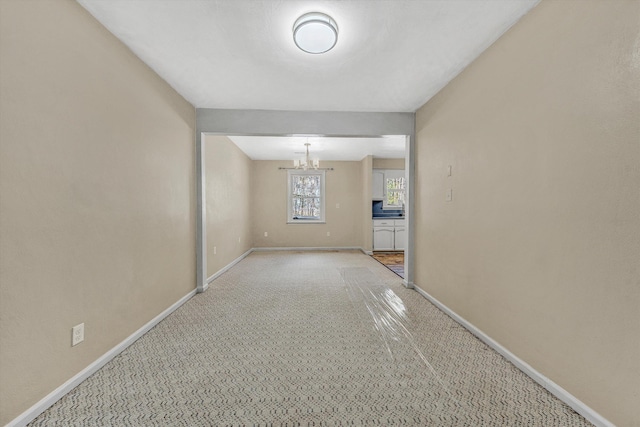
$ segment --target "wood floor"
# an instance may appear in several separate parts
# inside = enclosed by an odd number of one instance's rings
[[[380,262],[385,265],[404,265],[404,252],[374,252],[373,257]]]
[[[404,272],[404,252],[374,252],[372,257],[384,265],[398,275],[403,278],[405,277]]]

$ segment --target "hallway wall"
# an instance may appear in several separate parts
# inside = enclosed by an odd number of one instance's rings
[[[0,425],[7,423],[47,395],[195,288],[195,267],[194,108],[74,1],[2,1],[0,8],[0,343]],[[71,348],[71,327],[84,321],[85,341]]]
[[[226,136],[214,135],[204,135],[205,149],[205,163],[207,214],[207,277],[210,277],[252,248],[251,226],[252,222],[251,195],[250,187],[252,164],[252,160]]]
[[[372,231],[373,227],[372,214],[372,192],[373,178],[372,173],[374,158],[370,155],[363,157],[360,163],[361,167],[362,193],[361,191],[362,205],[362,220],[361,224],[362,230],[362,242],[361,246],[364,251],[371,253],[373,250],[373,235]]]
[[[416,285],[435,297],[530,365],[618,426],[640,426],[640,339],[640,106],[639,2],[586,0],[578,2],[543,1],[417,113],[416,180]],[[446,189],[453,189],[453,201],[445,202]],[[447,177],[447,165],[453,165],[452,177]]]

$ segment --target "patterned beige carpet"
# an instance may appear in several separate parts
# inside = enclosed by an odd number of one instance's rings
[[[404,289],[398,276],[368,256],[355,252],[255,252],[213,282],[206,293],[196,296],[31,423],[35,426],[371,426],[584,426],[590,424],[429,303],[415,291]]]

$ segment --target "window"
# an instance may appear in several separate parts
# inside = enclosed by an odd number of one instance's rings
[[[325,171],[306,171],[288,170],[288,223],[324,223],[325,187]]]
[[[391,179],[387,179],[387,198],[386,198],[388,206],[401,206],[404,201],[404,178],[395,178]]]
[[[403,170],[389,170],[385,172],[385,196],[383,206],[383,208],[394,208],[403,207],[405,200],[405,179]]]

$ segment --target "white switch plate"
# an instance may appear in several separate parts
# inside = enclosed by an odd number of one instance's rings
[[[452,176],[452,165],[448,165],[447,172],[447,176]]]
[[[74,346],[80,343],[84,340],[84,323],[80,323],[82,324],[77,325],[72,328],[72,346]]]
[[[448,189],[446,193],[446,201],[448,202],[452,201],[452,189]]]
[[[328,230],[327,232],[327,236],[330,236],[330,232]]]
[[[215,245],[213,249],[213,254],[216,255],[217,253],[217,248]]]
[[[268,232],[265,231],[264,233],[264,237],[268,237]]]

